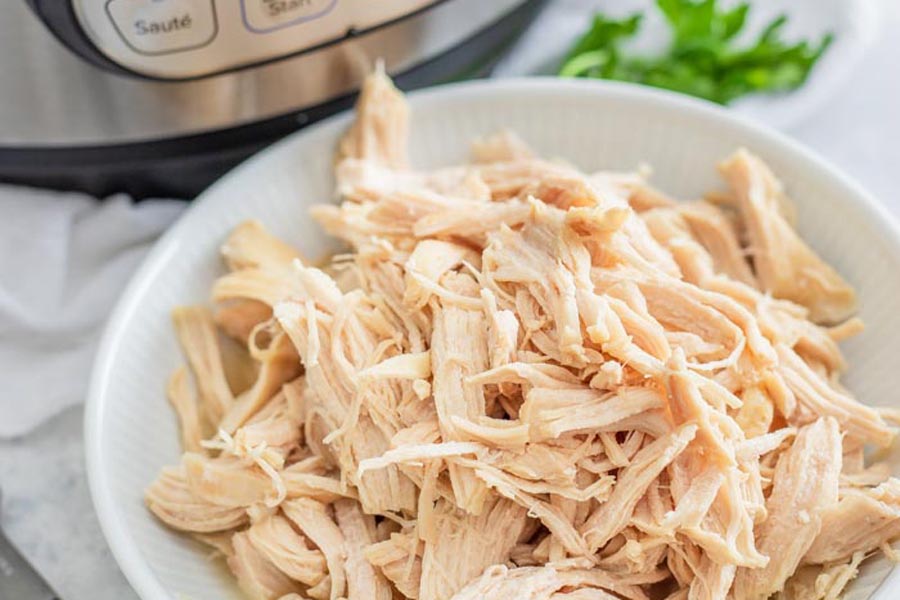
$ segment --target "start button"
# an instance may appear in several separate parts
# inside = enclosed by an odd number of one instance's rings
[[[116,29],[125,42],[136,52],[150,55],[163,54],[187,50],[204,46],[214,39],[217,33],[217,24],[215,8],[212,0],[107,0],[106,11]]]
[[[242,0],[242,10],[245,26],[250,30],[257,33],[263,33],[315,19],[324,16],[333,9],[336,4],[337,0]]]

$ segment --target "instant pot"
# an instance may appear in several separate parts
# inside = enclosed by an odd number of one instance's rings
[[[136,197],[157,196],[192,197],[223,172],[259,148],[288,133],[349,106],[363,77],[380,58],[400,86],[407,89],[482,74],[538,12],[544,0],[31,0],[7,0],[0,27],[0,181],[89,192],[98,196],[124,190]]]

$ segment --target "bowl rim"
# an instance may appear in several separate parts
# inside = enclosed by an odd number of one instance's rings
[[[94,509],[105,538],[119,567],[138,596],[144,600],[170,600],[170,596],[141,553],[115,500],[108,473],[103,468],[104,415],[110,399],[106,389],[115,375],[113,370],[126,326],[151,281],[177,247],[175,243],[191,225],[192,216],[245,171],[251,171],[274,155],[285,151],[301,139],[332,136],[351,122],[352,110],[347,110],[289,135],[255,154],[224,175],[196,198],[178,220],[156,242],[133,275],[119,298],[104,328],[92,368],[86,400],[83,430],[88,483]],[[900,226],[892,213],[856,181],[833,164],[799,142],[776,130],[713,103],[671,92],[628,83],[547,77],[522,77],[458,82],[425,88],[407,94],[412,111],[430,104],[462,100],[474,101],[497,94],[509,92],[578,95],[643,103],[650,109],[680,114],[731,127],[748,142],[775,148],[805,164],[811,172],[825,177],[861,212],[874,230],[900,255]],[[900,568],[893,568],[870,599],[887,599],[886,590],[900,588]]]

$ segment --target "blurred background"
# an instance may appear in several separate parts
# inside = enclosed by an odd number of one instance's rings
[[[92,509],[83,467],[82,405],[97,338],[114,302],[148,248],[206,186],[245,157],[284,136],[350,106],[359,80],[380,57],[402,88],[410,89],[475,77],[570,76],[617,79],[669,88],[725,103],[729,109],[778,129],[842,167],[900,218],[900,115],[900,4],[893,0],[564,0],[253,0],[8,0],[0,18],[0,182],[0,521],[7,537],[65,600],[135,598],[107,550]],[[718,17],[698,17],[697,7],[712,2]]]

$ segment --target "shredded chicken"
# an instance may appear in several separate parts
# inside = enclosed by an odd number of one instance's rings
[[[509,131],[475,142],[472,163],[420,173],[407,160],[408,109],[402,96],[379,69],[364,85],[355,120],[336,152],[339,205],[315,207],[314,216],[350,249],[317,269],[254,220],[238,226],[221,248],[226,271],[212,286],[213,307],[176,308],[174,324],[187,363],[170,378],[167,394],[178,418],[184,454],[179,466],[165,468],[146,491],[146,505],[164,524],[197,537],[224,557],[245,595],[253,600],[749,600],[839,597],[866,557],[878,552],[897,556],[889,544],[900,537],[900,484],[882,464],[865,465],[865,445],[890,446],[896,414],[862,405],[839,382],[846,365],[837,342],[861,331],[852,288],[797,235],[785,191],[762,160],[741,149],[720,167],[732,190],[717,201],[678,202],[651,187],[640,173],[582,173],[568,165],[543,159]]]
[[[729,182],[738,201],[738,205],[750,244],[749,250],[754,262],[756,274],[764,290],[778,297],[789,299],[808,308],[813,321],[833,323],[845,320],[855,311],[856,300],[854,291],[834,269],[820,258],[796,233],[784,213],[785,197],[780,182],[760,159],[742,150],[721,165],[722,172]]]

